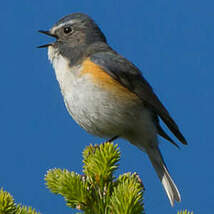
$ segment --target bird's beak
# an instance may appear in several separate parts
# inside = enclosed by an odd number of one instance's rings
[[[44,34],[46,34],[47,35],[55,38],[58,39],[58,36],[54,34],[53,35],[50,31],[46,31],[40,30],[37,32]],[[53,43],[49,43],[49,44],[42,45],[37,47],[38,48],[45,48],[53,45]]]

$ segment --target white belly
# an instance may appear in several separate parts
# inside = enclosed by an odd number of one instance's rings
[[[53,57],[53,48],[49,47],[49,57],[53,64],[55,71],[57,80],[58,80],[64,99],[67,109],[75,121],[88,132],[94,135],[109,138],[118,135],[125,138],[129,135],[133,135],[139,129],[142,134],[143,129],[147,134],[149,129],[153,129],[153,125],[151,121],[149,112],[138,103],[131,101],[132,102],[121,103],[117,96],[112,95],[107,91],[96,86],[87,74],[83,75],[79,75],[81,71],[81,66],[76,66],[71,69],[67,60],[61,56]]]

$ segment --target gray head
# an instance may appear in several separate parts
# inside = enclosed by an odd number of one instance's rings
[[[105,36],[93,20],[88,16],[84,14],[80,13],[75,13],[66,16],[61,19],[48,31],[38,31],[40,32],[56,38],[56,42],[50,44],[39,46],[42,47],[54,46],[56,47],[61,46],[73,48],[82,46],[89,45],[92,43],[100,41],[102,42],[106,42]]]

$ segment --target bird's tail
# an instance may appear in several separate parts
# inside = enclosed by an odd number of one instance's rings
[[[174,204],[174,201],[180,202],[181,201],[181,197],[179,192],[167,169],[166,165],[164,161],[160,151],[158,147],[154,147],[156,148],[147,148],[146,151],[153,166],[164,188],[166,192],[170,202],[171,206],[175,205]]]

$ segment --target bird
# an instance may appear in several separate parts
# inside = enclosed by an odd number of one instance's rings
[[[109,45],[104,34],[92,18],[83,13],[72,13],[62,18],[54,24],[50,30],[39,30],[39,32],[55,38],[54,42],[39,46],[39,48],[48,48],[48,57],[54,69],[64,100],[65,105],[69,113],[79,126],[92,135],[111,140],[121,138],[126,140],[147,154],[162,184],[169,199],[171,206],[173,206],[175,201],[180,202],[181,198],[179,191],[170,175],[160,150],[159,147],[159,136],[164,138],[176,146],[178,146],[160,125],[160,119],[164,122],[168,128],[181,143],[185,145],[188,144],[178,127],[178,126],[151,87],[139,69],[131,62],[119,54],[113,49]]]

